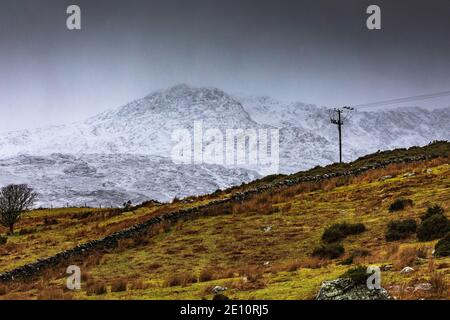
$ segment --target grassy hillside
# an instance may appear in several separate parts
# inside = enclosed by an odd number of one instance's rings
[[[73,259],[55,269],[46,271],[42,277],[13,283],[0,284],[0,298],[7,299],[15,298],[128,299],[208,299],[212,297],[211,288],[218,284],[227,287],[226,295],[233,299],[313,299],[322,281],[335,279],[356,265],[382,265],[382,284],[393,296],[403,299],[432,298],[450,298],[450,257],[433,257],[432,252],[438,239],[420,242],[414,232],[399,240],[387,241],[385,237],[389,222],[412,219],[418,224],[429,206],[438,204],[450,216],[450,172],[448,143],[438,143],[427,147],[379,153],[359,159],[351,164],[329,166],[294,175],[294,177],[320,174],[364,166],[377,161],[407,156],[428,155],[434,159],[413,163],[393,164],[355,176],[334,178],[318,182],[306,182],[283,188],[259,193],[240,203],[235,203],[222,214],[178,223],[174,225],[163,225],[144,236],[120,241],[117,248],[99,251],[88,256]],[[213,200],[226,198],[232,193],[279,179],[293,178],[277,176],[207,196],[169,204],[147,204],[128,211],[105,209],[59,209],[34,211],[25,218],[18,227],[19,233],[8,239],[8,243],[0,246],[0,273],[91,239],[96,239],[159,214],[183,208],[203,205]],[[362,223],[366,230],[337,241],[346,251],[336,259],[313,256],[313,250],[327,243],[322,238],[324,230],[337,223]],[[77,264],[82,268],[83,282],[81,291],[65,290],[65,268],[71,264]],[[398,199],[408,200],[404,209],[395,211],[388,209]],[[405,266],[412,266],[416,271],[406,274],[399,273]],[[419,289],[425,282],[432,285],[426,290]]]

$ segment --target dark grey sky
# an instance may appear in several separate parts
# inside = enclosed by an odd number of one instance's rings
[[[196,85],[216,86],[226,91],[269,95],[282,100],[296,100],[330,106],[361,103],[433,92],[450,90],[450,2],[446,0],[421,1],[403,0],[388,1],[344,0],[178,0],[119,1],[115,0],[1,0],[0,5],[0,132],[78,120],[143,96],[156,89],[165,88],[181,82]],[[366,27],[366,7],[375,3],[382,8],[382,31],[369,31]],[[82,10],[82,31],[66,30],[66,9],[69,4],[78,4]],[[450,100],[440,99],[426,105],[449,106]]]

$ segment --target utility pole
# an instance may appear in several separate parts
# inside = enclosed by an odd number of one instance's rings
[[[330,116],[330,120],[332,124],[338,125],[339,141],[339,163],[342,163],[342,126],[344,123],[348,118],[349,113],[354,110],[353,108],[349,107],[346,106],[341,109],[339,108],[335,108],[332,112]],[[344,112],[347,112],[347,115],[344,115]]]

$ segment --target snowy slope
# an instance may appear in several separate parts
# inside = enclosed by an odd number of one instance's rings
[[[108,111],[81,122],[32,130],[12,132],[0,136],[0,185],[17,181],[27,182],[44,195],[41,199],[43,203],[80,202],[99,202],[105,198],[113,204],[121,203],[126,198],[137,200],[152,198],[160,200],[167,200],[177,196],[203,193],[258,177],[254,170],[264,175],[265,171],[258,167],[245,165],[238,169],[231,167],[200,165],[179,165],[172,162],[170,158],[172,147],[171,134],[178,129],[192,129],[195,121],[203,121],[204,128],[216,128],[223,132],[227,129],[276,128],[280,129],[280,172],[289,173],[337,161],[337,128],[330,123],[327,109],[295,102],[282,102],[266,97],[249,97],[233,96],[215,88],[197,88],[184,85],[179,85],[167,90],[158,91],[115,110]],[[377,150],[426,144],[433,140],[450,140],[450,108],[431,110],[416,108],[403,108],[386,111],[368,112],[356,112],[343,128],[344,144],[344,160],[348,161]]]
[[[92,154],[88,155],[52,154],[48,156],[19,156],[0,160],[0,185],[5,185],[11,183],[28,183],[39,192],[38,205],[47,206],[63,206],[67,203],[72,206],[88,205],[95,206],[120,206],[124,201],[131,200],[135,203],[139,203],[149,199],[153,199],[161,201],[169,201],[176,197],[180,198],[192,195],[206,194],[229,186],[251,181],[260,177],[257,173],[238,168],[230,169],[214,165],[191,166],[177,165],[165,158],[154,156]]]
[[[192,88],[186,85],[179,85],[164,91],[159,91],[151,94],[142,99],[134,101],[123,107],[100,114],[84,121],[67,125],[47,127],[39,129],[8,133],[0,137],[0,155],[4,157],[25,153],[36,155],[47,155],[53,153],[99,153],[112,154],[121,153],[170,156],[171,146],[171,133],[176,129],[192,129],[195,121],[202,120],[205,128],[243,128],[257,126],[245,111],[240,103],[222,91],[214,88]]]
[[[286,172],[291,172],[319,165],[327,164],[337,161],[338,157],[337,140],[338,136],[337,127],[331,124],[328,109],[296,102],[290,103],[285,103],[266,97],[242,97],[238,99],[246,111],[256,122],[280,128],[281,132],[281,171]],[[353,112],[343,128],[343,139],[344,161],[353,160],[363,155],[382,150],[419,145],[424,145],[434,140],[450,140],[450,108],[427,110],[416,107],[409,107],[369,112],[359,111]]]

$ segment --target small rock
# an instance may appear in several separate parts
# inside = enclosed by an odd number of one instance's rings
[[[270,262],[268,261],[267,261],[262,264],[265,266],[269,266]]]
[[[225,287],[220,286],[216,286],[212,289],[212,293],[216,294],[216,295],[220,294],[228,289]]]
[[[387,264],[389,265],[382,265],[380,268],[381,271],[388,271],[392,269],[393,267],[393,265],[391,264]]]
[[[414,292],[419,291],[428,291],[432,289],[432,285],[429,283],[421,283],[417,285],[414,288]]]
[[[381,177],[381,179],[379,180],[384,181],[390,179],[394,178],[392,177],[394,176],[388,175],[386,176]]]
[[[272,230],[272,226],[266,226],[268,227],[264,227],[263,229],[265,233],[267,233],[271,231]]]
[[[415,270],[411,267],[408,266],[404,268],[400,271],[401,274],[405,274],[413,272]]]

